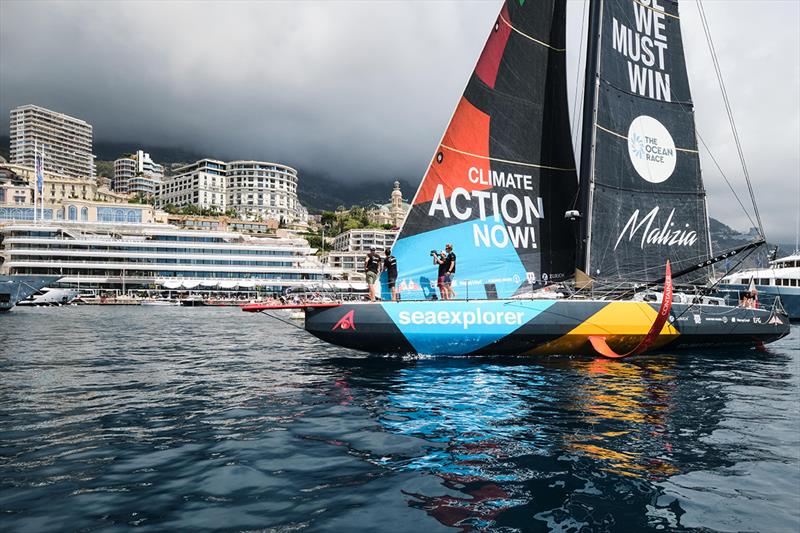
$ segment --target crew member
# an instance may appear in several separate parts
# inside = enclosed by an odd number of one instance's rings
[[[375,285],[379,275],[381,263],[381,259],[374,246],[372,246],[367,256],[364,263],[366,275],[366,280],[368,285],[370,301],[375,301]]]
[[[452,287],[453,280],[456,270],[456,255],[453,251],[452,244],[448,243],[445,248],[446,254],[444,265],[445,269],[444,278],[444,284],[447,294],[447,299],[454,299],[456,296],[455,292]]]
[[[391,250],[388,246],[385,250],[385,256],[383,263],[383,270],[387,272],[387,280],[388,288],[391,290],[392,300],[399,301],[399,294],[396,287],[397,271],[397,259],[391,254]]]
[[[438,253],[434,251],[431,252],[433,258],[433,262],[438,265],[437,282],[437,286],[440,292],[440,298],[447,301],[449,293],[445,287],[445,277],[446,267],[445,263],[446,255],[443,251]]]

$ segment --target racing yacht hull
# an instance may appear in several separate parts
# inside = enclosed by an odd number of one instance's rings
[[[597,355],[589,337],[601,337],[616,351],[632,350],[647,334],[659,311],[659,304],[634,301],[568,300],[485,300],[481,301],[453,301],[356,303],[306,308],[306,331],[326,342],[365,352],[387,354],[473,355]],[[690,348],[759,347],[788,335],[790,326],[786,315],[776,311],[715,305],[694,305],[674,303],[669,318],[647,353],[670,352]]]

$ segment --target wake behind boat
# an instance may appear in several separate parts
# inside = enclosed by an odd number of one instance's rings
[[[424,176],[393,248],[403,302],[305,305],[305,329],[326,342],[370,352],[464,355],[485,354],[533,355],[599,353],[611,357],[669,349],[727,346],[757,347],[789,334],[789,322],[778,300],[771,309],[732,306],[708,296],[714,263],[750,251],[764,242],[763,234],[753,243],[715,255],[711,251],[705,190],[702,180],[691,96],[683,51],[678,4],[672,1],[592,0],[590,6],[579,183],[571,139],[566,82],[565,0],[505,1],[481,55]],[[448,242],[458,254],[454,291],[464,301],[435,301],[438,271],[430,258]],[[544,298],[551,287],[563,288],[561,296]],[[245,311],[268,310],[268,306],[251,305]],[[680,290],[673,293],[673,273]]]

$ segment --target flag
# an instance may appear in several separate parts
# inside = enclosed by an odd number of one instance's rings
[[[43,151],[41,154],[37,153],[35,160],[36,184],[36,188],[39,193],[42,193],[43,189],[44,174],[43,169]]]

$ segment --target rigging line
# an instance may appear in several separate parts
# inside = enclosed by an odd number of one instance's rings
[[[538,164],[520,162],[508,160],[487,156],[485,156],[459,150],[442,143],[440,146],[448,150],[464,155],[492,161],[517,165],[530,167],[550,170],[563,171],[575,171],[575,168],[565,168],[542,165],[536,165]]]
[[[751,224],[755,226],[755,222],[752,219],[748,211],[742,202],[742,201],[725,174],[705,141],[696,129],[695,132],[697,136],[714,164],[726,183]]]
[[[701,22],[703,27],[722,94],[724,103],[733,135],[753,206],[755,216],[758,223],[758,228],[762,238],[764,234],[763,226],[758,208],[740,140],[721,70],[721,67],[718,59],[703,5],[702,0],[698,0],[697,4],[700,15]]]
[[[509,21],[505,19],[501,13],[499,17],[510,29],[516,32],[526,38],[532,41],[558,52],[563,52],[567,49],[563,48],[558,48],[554,47],[549,44],[535,38],[524,33],[513,26]]]
[[[608,133],[623,139],[627,141],[628,137],[613,131],[602,126],[595,122],[595,127]],[[683,152],[699,154],[699,151],[691,149],[675,147],[675,150]]]
[[[573,148],[577,143],[578,129],[579,129],[581,121],[577,119],[577,111],[578,101],[583,99],[583,95],[584,87],[579,82],[581,70],[581,64],[584,58],[584,46],[579,46],[579,53],[578,62],[576,66],[575,87],[575,95],[573,105],[572,117],[573,121],[573,130],[572,134]],[[581,28],[579,33],[579,37],[583,36],[586,18],[586,11],[588,3],[588,0],[584,0],[581,22]]]

